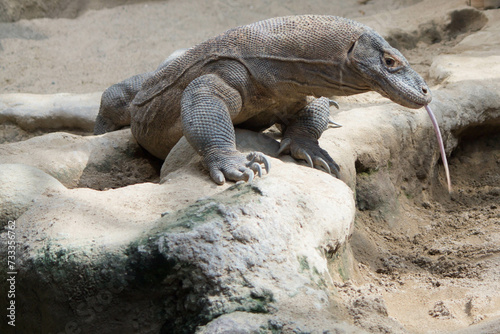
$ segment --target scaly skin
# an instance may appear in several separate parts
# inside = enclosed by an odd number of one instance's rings
[[[95,124],[94,130],[94,134],[98,135],[117,130],[129,125],[131,121],[129,108],[132,101],[141,88],[143,83],[148,79],[153,76],[155,72],[149,72],[136,75],[111,86],[102,94],[100,108]],[[186,49],[181,49],[174,52],[168,57],[158,66],[157,71],[166,66],[176,58],[184,53]]]
[[[352,95],[373,90],[397,103],[410,108],[419,108],[431,102],[430,91],[423,79],[412,69],[399,51],[391,47],[380,35],[370,28],[354,21],[332,16],[306,15],[270,19],[229,30],[190,49],[167,64],[144,76],[136,92],[127,95],[126,107],[101,106],[95,129],[123,127],[119,114],[130,114],[131,130],[138,142],[151,153],[159,158],[164,159],[183,134],[203,158],[213,180],[220,185],[228,180],[251,180],[255,172],[260,175],[261,163],[269,170],[269,161],[262,153],[256,152],[247,157],[236,151],[234,126],[256,130],[262,130],[274,124],[280,124],[284,132],[280,152],[289,153],[295,158],[305,160],[313,166],[339,176],[339,167],[327,153],[319,147],[318,140],[328,123],[330,102],[323,97]],[[118,91],[109,95],[106,101],[113,101],[112,95],[121,96]],[[105,125],[103,119],[114,125]],[[311,97],[317,98],[308,103]]]

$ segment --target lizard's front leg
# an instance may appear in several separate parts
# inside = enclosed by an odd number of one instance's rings
[[[313,100],[299,112],[296,118],[290,120],[290,123],[286,125],[280,147],[279,154],[284,153],[288,153],[297,160],[305,160],[312,167],[320,168],[335,175],[339,179],[340,168],[325,150],[320,147],[318,141],[321,135],[328,127],[330,113],[329,109],[331,101],[324,97]]]
[[[213,180],[218,184],[223,184],[226,179],[236,181],[243,180],[251,182],[256,172],[261,177],[261,169],[260,163],[264,164],[266,171],[269,172],[270,166],[269,159],[263,154],[259,152],[253,152],[246,156],[236,150],[234,127],[230,118],[240,112],[242,105],[241,97],[238,91],[227,84],[218,76],[213,74],[206,74],[192,81],[184,91],[181,102],[181,113],[183,132],[187,140],[203,158],[204,163],[208,169]]]

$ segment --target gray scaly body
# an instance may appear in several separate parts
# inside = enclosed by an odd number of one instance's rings
[[[282,125],[283,137],[280,152],[289,153],[295,158],[306,160],[312,166],[323,169],[338,176],[339,167],[327,153],[319,147],[318,140],[328,123],[330,102],[326,97],[351,95],[374,90],[395,102],[409,108],[421,108],[431,101],[430,91],[422,78],[413,70],[400,52],[389,45],[380,35],[370,28],[354,21],[333,16],[306,15],[275,18],[232,29],[189,49],[179,56],[164,63],[154,72],[134,77],[109,88],[110,92],[102,102],[95,133],[102,133],[122,127],[130,120],[131,131],[141,146],[162,160],[183,135],[202,157],[214,181],[220,185],[226,180],[252,180],[255,172],[260,175],[262,162],[269,169],[268,159],[259,151],[245,156],[236,150],[235,143],[234,126],[255,130],[262,130],[274,124]]]

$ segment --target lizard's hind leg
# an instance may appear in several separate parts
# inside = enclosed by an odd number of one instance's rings
[[[188,141],[203,158],[203,162],[208,169],[213,180],[218,184],[223,184],[226,179],[236,181],[243,180],[251,182],[256,172],[261,177],[262,168],[260,163],[264,164],[265,170],[269,172],[270,164],[268,158],[260,152],[253,152],[246,156],[236,150],[234,126],[231,119],[240,112],[242,105],[240,93],[215,74],[208,74],[197,78],[188,85],[183,94],[181,102],[181,113],[183,132]]]
[[[323,170],[334,175],[339,178],[340,168],[327,152],[319,146],[318,140],[323,132],[327,129],[330,121],[330,109],[331,101],[325,97],[321,97],[314,100],[302,109],[295,118],[291,119],[289,124],[286,125],[278,154],[284,153],[288,153],[294,158],[300,160],[305,160],[310,166]]]

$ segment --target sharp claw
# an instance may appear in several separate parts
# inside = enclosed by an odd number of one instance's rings
[[[305,159],[311,168],[315,167],[314,166],[314,165],[310,156],[310,155],[305,152],[304,151],[305,157]]]
[[[271,167],[271,163],[268,157],[264,155],[263,157],[263,161],[266,171],[266,172],[268,175]]]
[[[340,179],[340,172],[336,167],[334,170],[334,173],[333,173],[336,178]]]
[[[331,170],[328,164],[324,159],[320,158],[316,158],[315,161],[315,163],[324,169],[327,173],[331,174]]]
[[[308,163],[311,168],[314,168],[314,165],[311,158],[309,154],[305,153],[306,154],[306,158]]]
[[[340,168],[334,161],[332,165],[333,168],[330,168],[330,169],[333,173],[333,174],[336,178],[340,179]]]
[[[254,152],[250,153],[247,157],[248,160],[250,158],[249,162],[246,163],[247,168],[248,166],[252,166],[254,163],[257,157],[257,154]]]
[[[269,173],[271,166],[270,160],[269,160],[267,156],[261,153],[257,152],[251,152],[246,158],[251,160],[245,165],[253,170],[255,165],[259,176],[260,177],[262,173],[262,169],[259,163],[263,163],[267,174]]]
[[[329,125],[330,124],[334,125],[334,128],[338,128],[343,126],[342,125],[338,123],[337,123],[330,119],[329,121]]]
[[[332,105],[336,107],[338,109],[339,109],[339,105],[336,101],[329,99],[329,103],[331,107]]]
[[[254,167],[255,168],[258,176],[261,177],[262,175],[262,166],[261,168],[260,164],[256,163],[252,165],[253,168],[252,168],[255,172]]]
[[[306,161],[311,168],[315,167],[314,166],[313,162],[310,156],[305,150],[302,149],[297,152],[297,158],[301,159]]]
[[[278,155],[282,154],[285,150],[289,148],[292,142],[293,141],[289,138],[286,138],[281,141],[279,150],[278,151]]]
[[[218,170],[211,170],[210,173],[212,178],[216,184],[221,185],[225,183],[225,178],[222,172]]]
[[[250,173],[246,173],[244,174],[248,176],[248,180],[247,181],[248,183],[252,183],[254,178],[254,173],[252,170]]]

